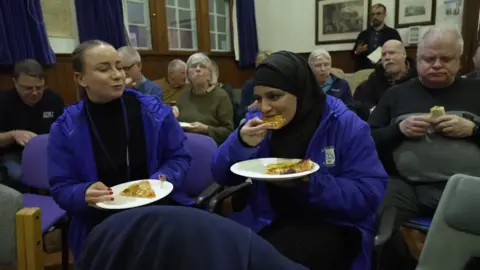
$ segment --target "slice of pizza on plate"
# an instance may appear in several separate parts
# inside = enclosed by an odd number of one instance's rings
[[[309,159],[305,160],[303,160],[296,162],[286,162],[270,164],[268,165],[266,171],[265,169],[265,174],[271,174],[269,175],[280,174],[291,174],[303,172],[311,170],[313,167],[313,162]]]
[[[151,185],[149,180],[145,180],[136,183],[129,186],[120,193],[120,195],[128,197],[147,198],[155,198],[156,194]]]

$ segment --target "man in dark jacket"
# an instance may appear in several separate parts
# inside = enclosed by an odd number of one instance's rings
[[[382,4],[374,4],[371,9],[371,26],[367,29],[361,32],[358,36],[353,49],[352,52],[356,70],[366,69],[375,67],[375,63],[373,63],[366,57],[371,53],[375,51],[378,47],[382,47],[386,41],[394,39],[401,41],[401,38],[398,31],[385,25],[386,7]]]
[[[374,72],[369,77],[367,81],[365,81],[358,86],[354,94],[354,99],[361,104],[361,107],[366,110],[371,110],[376,106],[387,90],[393,86],[400,84],[417,76],[416,64],[414,60],[407,57],[404,45],[399,40],[391,40],[386,42],[382,48],[382,57],[381,62],[376,67]]]

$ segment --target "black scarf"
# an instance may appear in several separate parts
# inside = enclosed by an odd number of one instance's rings
[[[320,88],[314,75],[305,59],[294,53],[285,51],[281,51],[271,55],[260,64],[257,68],[253,78],[253,85],[256,86],[260,85],[280,89],[289,93],[297,97],[297,105],[296,112],[293,119],[285,126],[278,130],[272,131],[271,142],[270,148],[272,157],[285,158],[305,158],[306,153],[310,142],[319,124],[326,100],[326,96]]]

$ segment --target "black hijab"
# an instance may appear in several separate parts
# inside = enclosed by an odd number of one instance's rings
[[[112,216],[94,229],[89,236],[75,268],[79,270],[225,270],[263,270],[267,269],[290,270],[304,270],[308,269],[289,260],[278,252],[275,248],[249,229],[228,219],[197,209],[178,206],[150,206],[123,211]]]
[[[283,90],[297,97],[297,105],[296,112],[292,120],[285,126],[278,130],[272,131],[271,143],[270,148],[272,157],[287,158],[305,158],[310,141],[316,130],[320,121],[323,111],[326,99],[326,95],[321,91],[317,81],[306,60],[297,54],[285,51],[281,51],[271,55],[258,66],[253,77],[253,86],[266,86]]]

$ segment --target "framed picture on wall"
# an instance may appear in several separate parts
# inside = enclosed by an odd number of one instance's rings
[[[369,8],[371,5],[371,0],[316,0],[315,34],[316,45],[325,44],[351,43],[355,41],[359,33],[365,29],[366,29],[369,24]]]
[[[435,25],[436,13],[436,0],[396,0],[395,5],[395,28],[403,28],[412,26],[431,25]]]

